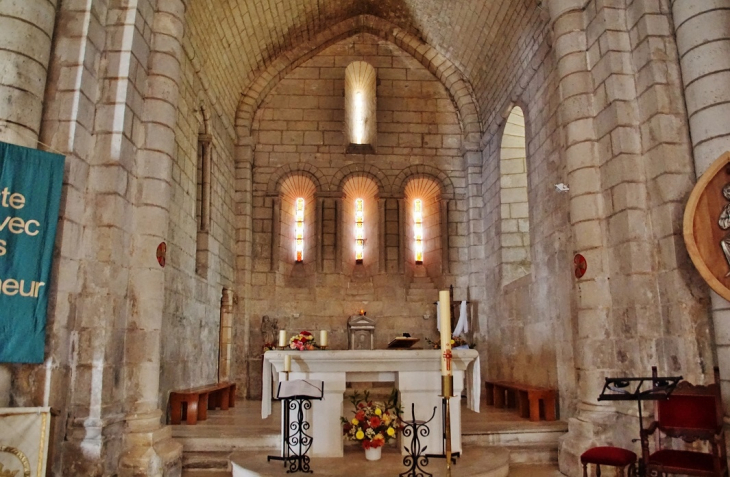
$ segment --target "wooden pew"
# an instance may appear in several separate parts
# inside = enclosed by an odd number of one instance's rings
[[[540,403],[542,400],[544,411],[544,417],[546,421],[556,421],[556,394],[555,390],[516,383],[504,381],[485,381],[487,405],[493,405],[497,408],[510,407],[517,407],[521,417],[528,417],[532,421],[540,421]]]
[[[236,384],[228,382],[222,382],[191,388],[171,391],[169,400],[170,404],[170,424],[180,424],[182,421],[183,409],[185,409],[187,423],[192,425],[196,424],[198,420],[202,421],[207,419],[207,411],[219,408],[225,410],[235,406],[235,398]]]

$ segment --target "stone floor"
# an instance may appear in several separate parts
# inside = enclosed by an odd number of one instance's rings
[[[217,448],[231,450],[227,455],[233,461],[253,472],[251,475],[280,476],[287,475],[281,462],[266,462],[265,456],[273,453],[270,448],[278,446],[279,418],[278,403],[274,403],[273,414],[266,419],[261,419],[260,401],[243,401],[230,411],[211,411],[208,420],[193,426],[182,425],[173,427],[173,436],[183,442],[186,452]],[[521,431],[527,435],[553,431],[564,432],[565,422],[533,422],[519,417],[512,411],[498,410],[482,405],[481,413],[477,414],[463,407],[462,425],[464,437],[464,455],[453,468],[454,477],[486,476],[493,477],[557,477],[562,475],[555,464],[536,464],[531,462],[529,445],[516,451],[523,454],[518,463],[508,463],[510,454],[497,446],[493,452],[482,445],[502,439],[514,439]],[[385,450],[380,466],[364,460],[363,452],[357,446],[347,445],[345,458],[337,459],[312,458],[311,467],[315,474],[325,477],[354,476],[353,467],[358,477],[393,477],[406,470],[402,463],[402,456],[393,448]],[[231,472],[210,470],[185,470],[182,477],[231,477]],[[444,461],[432,459],[428,469],[436,477],[446,474],[440,468]],[[476,445],[476,451],[469,451]]]

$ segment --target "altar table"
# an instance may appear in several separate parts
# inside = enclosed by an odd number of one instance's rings
[[[272,377],[276,380],[285,379],[284,366],[284,356],[291,355],[291,371],[288,379],[315,379],[324,381],[324,399],[313,402],[306,420],[312,425],[313,445],[309,454],[314,457],[342,457],[344,448],[340,416],[352,417],[350,406],[343,408],[346,382],[393,382],[395,387],[399,390],[404,419],[411,420],[411,403],[415,404],[416,419],[424,420],[429,418],[436,406],[438,414],[429,425],[430,433],[428,437],[420,439],[422,445],[428,446],[428,453],[438,454],[443,452],[443,436],[440,361],[440,350],[377,350],[283,351],[275,350],[265,352],[262,379],[262,419],[271,414]],[[452,452],[461,452],[461,416],[460,397],[466,380],[468,408],[479,413],[480,389],[479,357],[476,350],[456,348],[453,352],[452,365],[454,377],[454,396],[450,403],[451,414]],[[409,445],[408,439],[403,437],[402,447]]]

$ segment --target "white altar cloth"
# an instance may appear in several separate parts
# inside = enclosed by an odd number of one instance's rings
[[[346,382],[393,382],[399,390],[404,419],[411,420],[411,403],[415,404],[416,419],[423,420],[430,418],[435,405],[437,409],[436,415],[429,425],[431,434],[420,443],[428,446],[429,452],[440,453],[443,448],[442,440],[440,350],[379,350],[281,351],[275,350],[265,352],[262,377],[262,419],[271,415],[272,377],[277,381],[283,378],[284,356],[292,355],[290,379],[316,379],[324,381],[324,400],[314,402],[307,420],[311,424],[314,439],[310,455],[318,457],[340,457],[344,454],[340,416],[350,417],[350,409],[344,410],[343,404]],[[460,396],[465,384],[467,389],[467,407],[479,413],[480,393],[480,365],[477,351],[469,349],[464,350],[454,349],[452,367],[454,374],[454,397],[451,401],[452,447],[453,452],[461,451],[461,419]]]

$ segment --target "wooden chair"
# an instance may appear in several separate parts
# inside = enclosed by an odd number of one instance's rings
[[[667,400],[656,401],[655,420],[641,434],[642,455],[647,476],[660,476],[670,474],[679,474],[699,476],[727,476],[728,472],[723,425],[723,412],[719,384],[719,369],[715,368],[715,383],[705,386],[696,386],[682,380]],[[668,438],[680,439],[688,443],[704,441],[709,450],[704,452],[696,449],[688,450],[663,447],[670,442]],[[656,433],[654,453],[649,451],[649,439]],[[673,447],[686,447],[675,441]]]

